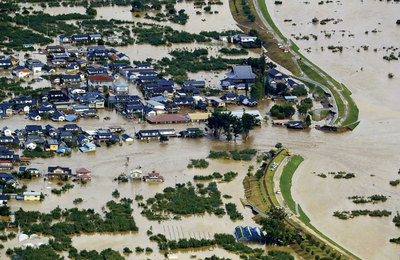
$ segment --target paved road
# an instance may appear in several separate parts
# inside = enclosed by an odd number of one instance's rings
[[[247,199],[242,199],[245,205],[251,208],[252,210],[261,215],[264,217],[269,217],[269,216],[260,210],[255,206],[250,203]]]
[[[297,77],[293,76],[294,78],[302,80],[313,84],[320,87],[326,92],[330,94],[333,100],[332,105],[332,110],[335,112],[333,116],[328,124],[330,126],[334,126],[335,122],[337,119],[339,115],[338,114],[338,108],[334,97],[330,89],[324,85],[320,83],[303,76],[304,77]]]
[[[261,1],[259,0],[253,0],[253,3],[257,12],[258,15],[261,20],[266,28],[272,33],[277,40],[279,42],[283,44],[284,44],[284,42],[279,36],[273,29],[265,19],[259,7],[258,1]],[[260,0],[262,1],[264,0]]]

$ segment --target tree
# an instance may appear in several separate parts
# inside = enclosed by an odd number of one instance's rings
[[[260,179],[264,176],[264,171],[260,169],[256,171],[258,172],[255,173],[255,177],[259,180]]]
[[[162,6],[160,2],[157,0],[153,0],[151,1],[152,7],[152,9],[157,10],[161,10]]]
[[[131,3],[132,7],[131,12],[139,11],[142,10],[143,6],[142,1],[138,0],[135,0]]]
[[[10,210],[9,210],[10,208],[6,205],[2,206],[0,208],[0,216],[9,216],[10,214]]]
[[[249,14],[248,17],[248,18],[250,22],[254,22],[255,20],[255,16],[253,14]]]
[[[130,248],[126,247],[123,249],[123,253],[126,254],[131,254],[132,252],[132,250]]]
[[[232,140],[232,136],[231,129],[229,129],[226,135],[226,139],[227,141],[231,141]]]
[[[297,107],[299,114],[302,114],[303,115],[307,113],[308,109],[309,108],[305,105],[298,105]]]
[[[126,259],[120,255],[122,254],[118,253],[120,252],[115,251],[110,248],[103,250],[100,254],[103,258],[104,259],[122,260]]]
[[[86,14],[90,16],[95,17],[97,14],[97,10],[91,7],[88,7],[86,10]]]
[[[310,115],[307,115],[306,120],[305,118],[305,123],[308,128],[311,124],[311,119]]]
[[[255,84],[252,87],[250,92],[251,98],[258,100],[264,98],[265,96],[265,86],[262,82],[262,78],[261,77],[257,77]]]
[[[160,140],[161,143],[167,142],[169,139],[167,136],[163,135],[161,135],[159,140]]]
[[[278,83],[276,87],[276,94],[286,95],[287,91],[287,85],[282,83]]]
[[[250,36],[259,37],[259,34],[257,30],[253,29],[252,28],[249,32],[249,34]]]
[[[269,217],[261,220],[261,224],[263,228],[263,230],[267,233],[266,237],[267,243],[272,244],[283,245],[287,245],[293,242],[293,240],[298,240],[299,236],[295,231],[295,230],[290,227],[284,224],[284,219],[288,216],[282,208],[275,207],[271,207],[267,213]]]
[[[103,39],[99,39],[97,42],[97,45],[102,46],[100,45],[105,45],[105,43]]]
[[[291,92],[292,95],[297,96],[304,96],[308,94],[308,93],[305,87],[300,87],[293,89]]]
[[[243,132],[243,127],[242,120],[240,120],[237,118],[235,118],[235,120],[232,126],[232,130],[235,143],[237,138],[240,134],[244,133]]]
[[[275,146],[275,148],[280,149],[282,148],[282,143],[278,142]]]
[[[220,138],[222,132],[223,130],[226,134],[227,133],[229,129],[232,122],[233,122],[234,118],[231,113],[222,113],[219,111],[214,111],[207,121],[207,125],[212,131],[213,129],[213,136],[216,138]]]
[[[246,139],[248,135],[250,130],[254,128],[254,126],[258,124],[259,123],[259,119],[258,121],[257,116],[246,113],[244,113],[242,117],[242,118],[241,122],[242,120],[243,134],[244,132]]]
[[[223,113],[219,111],[214,111],[207,121],[207,125],[213,132],[213,136],[216,138],[220,138],[221,134],[223,133],[227,135],[227,139],[228,141],[232,140],[232,132],[236,142],[237,135],[244,134],[246,138],[253,127],[259,123],[259,121],[256,116],[250,114],[244,113],[242,117],[240,118],[234,116],[230,113]]]
[[[278,118],[278,119],[282,119],[291,117],[295,112],[295,110],[291,104],[287,103],[280,105],[275,104],[270,110],[271,115]]]
[[[261,73],[263,77],[265,76],[266,64],[266,60],[265,53],[263,52],[259,60],[259,68]]]

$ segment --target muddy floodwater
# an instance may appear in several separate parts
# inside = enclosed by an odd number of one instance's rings
[[[335,1],[321,5],[316,1],[288,1],[278,7],[271,1],[266,1],[269,10],[275,22],[283,34],[295,41],[304,55],[340,82],[344,83],[353,93],[352,97],[356,102],[360,111],[359,118],[362,122],[353,132],[334,136],[331,141],[331,135],[316,139],[324,144],[316,144],[312,152],[300,152],[306,159],[294,177],[293,191],[295,200],[301,204],[314,226],[337,242],[364,259],[394,259],[399,256],[399,246],[389,243],[389,238],[400,237],[400,231],[391,221],[396,211],[400,210],[400,190],[389,185],[389,181],[398,179],[399,160],[400,120],[400,62],[395,60],[388,62],[381,57],[391,54],[386,51],[389,47],[399,48],[400,28],[396,23],[400,9],[400,4],[392,1]],[[360,217],[345,221],[332,217],[332,213],[337,210],[366,209],[386,209],[392,211],[392,216],[385,218]],[[388,196],[387,202],[380,204],[359,206],[346,199],[347,196],[381,194]],[[356,173],[357,177],[351,180],[337,180],[330,178],[322,179],[310,173],[344,170]],[[318,36],[318,40],[295,40],[292,34],[299,35],[308,35],[313,34]],[[339,23],[329,22],[325,25],[310,23],[315,16],[320,21],[327,18],[332,18]],[[327,49],[328,45],[343,46],[343,51],[334,53]],[[331,32],[331,38],[326,38],[323,31]],[[394,73],[394,78],[388,79],[388,73]],[[368,50],[364,50],[361,46],[369,46]],[[292,143],[287,143],[288,147],[293,147]],[[292,22],[284,22],[288,18]]]
[[[224,173],[231,170],[239,172],[239,176],[229,183],[222,183],[217,186],[222,194],[229,194],[233,199],[223,199],[224,202],[235,202],[244,217],[242,221],[231,222],[228,216],[220,217],[208,214],[161,222],[149,221],[141,215],[137,203],[133,203],[134,217],[139,229],[138,233],[82,235],[73,237],[73,244],[76,248],[102,250],[109,247],[121,251],[124,247],[149,246],[155,251],[151,254],[130,255],[130,259],[160,259],[156,244],[149,241],[145,232],[151,227],[154,233],[163,232],[169,240],[185,237],[207,238],[216,233],[232,233],[236,225],[254,225],[251,211],[241,206],[240,200],[244,195],[242,181],[250,165],[258,166],[255,160],[245,162],[210,160],[210,166],[203,170],[186,168],[190,159],[206,158],[210,150],[227,150],[253,148],[268,152],[277,142],[281,142],[293,152],[301,155],[305,159],[294,176],[292,193],[315,227],[341,245],[363,259],[396,259],[399,254],[399,246],[389,243],[389,238],[400,237],[400,231],[392,222],[393,214],[400,209],[400,189],[389,185],[389,181],[400,178],[397,173],[400,166],[400,101],[400,61],[387,62],[381,58],[386,52],[382,46],[399,46],[400,28],[395,25],[400,5],[387,2],[350,0],[319,5],[314,0],[307,4],[302,1],[291,1],[276,7],[271,0],[266,3],[278,26],[286,36],[300,33],[318,35],[318,40],[296,41],[301,49],[310,48],[311,52],[302,51],[308,58],[350,89],[360,110],[360,124],[354,131],[339,134],[319,132],[313,128],[306,131],[292,131],[265,123],[251,132],[248,140],[229,143],[208,138],[190,139],[173,138],[167,143],[134,141],[133,143],[99,148],[93,153],[81,153],[75,150],[70,157],[59,157],[33,160],[31,166],[46,172],[48,166],[64,166],[74,169],[84,167],[92,171],[92,180],[83,186],[76,184],[74,188],[61,195],[50,194],[51,189],[57,187],[57,181],[48,182],[40,178],[27,182],[29,190],[40,191],[47,195],[42,203],[11,200],[9,204],[12,210],[22,207],[26,210],[38,210],[47,212],[58,206],[65,208],[74,207],[73,200],[82,197],[84,202],[75,206],[79,208],[93,208],[99,212],[107,201],[112,199],[111,191],[118,189],[122,197],[134,198],[138,194],[143,195],[145,199],[176,183],[192,181],[195,174]],[[186,26],[167,23],[162,23],[178,29],[194,32],[217,30],[238,29],[228,9],[227,0],[224,5],[212,7],[220,13],[196,15],[192,3],[178,3],[176,9],[186,8],[190,18]],[[172,128],[178,131],[190,126],[185,124],[173,125],[148,125],[125,119],[115,112],[99,111],[100,119],[82,119],[77,123],[85,131],[120,124],[130,135],[141,129]],[[140,166],[145,173],[155,170],[163,175],[166,181],[161,184],[150,184],[139,182],[119,184],[112,180],[117,176]],[[365,209],[384,209],[392,211],[392,216],[383,218],[359,217],[343,221],[332,216],[334,211]],[[134,60],[150,57],[166,57],[169,47],[135,46],[122,48]],[[129,11],[129,7],[97,8],[98,15],[108,20],[118,14],[118,19],[138,21]],[[0,122],[1,126],[9,126],[12,130],[32,124],[61,126],[65,123],[28,121],[24,116],[14,116]],[[348,196],[369,196],[374,194],[382,194],[388,197],[387,202],[361,206],[347,200]],[[194,255],[201,257],[214,255],[239,258],[220,249],[176,253],[184,259]],[[356,178],[347,180],[319,177],[315,174],[339,171],[355,172]],[[224,77],[222,73],[198,73],[193,75],[216,84]],[[312,17],[342,19],[337,24],[317,25],[310,24]],[[333,53],[327,49],[327,45],[343,45],[343,53]],[[264,101],[257,107],[263,115],[269,110],[270,102]],[[57,14],[64,10],[59,8],[46,8],[45,12]],[[329,39],[324,37],[321,30],[336,31]],[[3,245],[7,247],[21,245],[15,239]],[[361,45],[369,45],[369,51],[358,50]],[[84,9],[79,7],[67,9],[83,13]],[[389,71],[395,75],[393,79],[387,79]],[[199,127],[204,128],[203,124],[192,124]],[[338,31],[345,30],[345,37]],[[133,88],[130,93],[138,93]],[[371,33],[376,28],[378,33]],[[283,20],[292,19],[290,23]]]

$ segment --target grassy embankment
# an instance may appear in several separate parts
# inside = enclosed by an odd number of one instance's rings
[[[308,66],[302,61],[298,60],[298,64],[303,71],[309,78],[326,86],[329,88],[334,96],[338,109],[339,116],[336,122],[337,124],[342,117],[344,113],[345,105],[343,101],[340,97],[336,89],[331,86],[324,78],[315,71]],[[358,117],[359,111],[357,106],[352,98],[350,97],[352,93],[344,84],[340,85],[342,89],[341,92],[342,96],[346,99],[348,110],[347,116],[342,122],[341,126],[346,127],[352,130],[359,124]],[[335,85],[340,83],[335,82]]]
[[[295,75],[301,76],[301,73],[298,67],[293,60],[293,55],[290,53],[286,53],[281,50],[274,42],[276,42],[276,39],[274,39],[273,34],[264,27],[262,22],[258,16],[252,1],[250,0],[247,1],[247,5],[249,6],[251,12],[255,17],[254,22],[251,22],[247,15],[244,11],[240,0],[229,0],[229,6],[232,14],[235,20],[239,26],[244,32],[249,33],[250,28],[258,31],[259,37],[261,38],[264,48],[267,50],[267,54],[270,59],[278,63],[287,69]]]
[[[245,189],[245,196],[248,201],[254,206],[258,209],[263,212],[267,212],[271,205],[268,199],[268,196],[264,188],[263,181],[265,177],[267,187],[270,192],[269,193],[271,199],[275,205],[279,205],[278,204],[277,200],[273,191],[273,177],[276,169],[272,171],[269,167],[266,171],[263,177],[259,179],[255,176],[248,176],[243,180],[243,184]],[[273,159],[273,162],[280,164],[286,156],[286,152],[283,152]]]
[[[343,84],[342,85],[343,88],[342,93],[346,100],[348,104],[349,110],[347,117],[342,123],[342,126],[345,126],[351,130],[354,130],[360,122],[358,119],[359,111],[357,106],[354,101],[350,96],[352,94],[350,90]]]
[[[278,167],[276,167],[273,171],[270,166],[267,170],[266,168],[266,173],[264,177],[270,197],[274,205],[279,205],[274,192],[274,183],[273,178],[276,171]],[[288,154],[284,151],[283,151],[273,159],[273,163],[281,164],[287,155]],[[263,181],[261,178],[260,183],[260,185],[263,185]],[[264,191],[265,194],[265,189],[263,189]]]
[[[264,0],[260,0],[259,2],[258,0],[259,7],[261,11],[262,12],[265,19],[269,24],[272,28],[285,43],[289,42],[287,40],[287,39],[280,31],[273,21],[267,9],[266,3]]]
[[[246,177],[243,183],[245,187],[245,193],[247,200],[261,211],[266,212],[271,205],[268,199],[269,195],[275,206],[278,205],[273,189],[273,178],[275,171],[269,169],[265,171],[265,175],[259,180],[254,176]],[[338,259],[341,254],[328,245],[327,245],[321,240],[304,230],[302,233],[305,239],[300,245],[295,243],[290,246],[295,250],[296,254],[305,259],[314,259],[317,254],[320,258],[329,257],[333,259]],[[291,199],[290,188],[291,179],[296,169],[303,159],[299,156],[293,156],[293,158],[284,169],[283,175],[285,180],[284,184],[280,186],[283,194],[288,194]],[[299,205],[298,209],[302,220],[307,226],[311,225],[310,220],[304,213]],[[283,152],[273,159],[273,162],[281,163],[288,153]],[[295,201],[285,198],[292,211],[295,211]],[[267,187],[269,192],[267,196],[262,181],[265,177]],[[292,224],[298,228],[300,228],[299,224],[288,219]],[[258,214],[254,219],[257,221],[260,217]],[[344,259],[342,254],[340,259]]]
[[[292,184],[291,182],[293,175],[297,168],[304,159],[300,156],[296,155],[294,155],[290,160],[286,166],[284,167],[280,180],[280,187],[282,194],[283,197],[288,206],[293,213],[296,214],[295,203],[291,195],[290,189],[291,189]]]
[[[344,107],[345,105],[343,101],[340,97],[337,91],[341,91],[341,93],[346,100],[348,104],[348,115],[344,120],[341,125],[346,127],[352,130],[359,124],[358,117],[359,111],[354,101],[350,96],[352,93],[342,84],[338,82],[327,73],[320,68],[309,60],[303,55],[299,52],[299,48],[292,40],[291,48],[293,51],[305,60],[306,60],[322,73],[327,79],[332,82],[337,89],[327,83],[327,81],[317,73],[298,59],[298,63],[303,72],[310,78],[318,82],[327,86],[331,91],[336,101],[338,108],[339,117],[335,123],[338,123],[342,117],[344,112]],[[263,15],[266,20],[274,30],[286,43],[288,42],[286,38],[280,31],[275,24],[270,16],[266,6],[265,1],[261,0],[258,3]]]
[[[331,91],[334,97],[338,110],[338,120],[343,117],[345,106],[343,101],[337,91],[330,86],[326,80],[315,71],[308,66],[300,60],[298,60],[298,63],[300,67],[306,76],[315,81],[319,83],[328,87]]]
[[[302,156],[294,155],[288,163],[283,170],[280,180],[280,186],[283,198],[291,211],[295,214],[297,214],[296,209],[296,204],[291,194],[292,178],[296,170],[303,160]],[[322,237],[329,242],[342,250],[352,257],[356,259],[361,259],[356,256],[326,236],[313,226],[310,222],[310,220],[306,214],[305,214],[300,205],[298,205],[299,218],[304,224]],[[296,248],[296,251],[300,248]],[[301,252],[297,252],[300,254],[301,256]]]

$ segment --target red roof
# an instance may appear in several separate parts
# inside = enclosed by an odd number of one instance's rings
[[[160,115],[154,116],[150,116],[147,118],[150,124],[151,123],[184,123],[189,122],[189,119],[183,115],[175,114],[162,114]]]
[[[108,56],[110,57],[109,58],[113,59],[114,60],[120,59],[119,58],[116,54],[112,54]]]
[[[26,68],[24,69],[19,69],[16,71],[21,72],[30,72],[30,70]]]
[[[90,76],[88,77],[90,81],[94,82],[95,81],[103,82],[108,81],[113,81],[113,79],[111,77],[103,75],[92,75],[94,76]]]
[[[76,170],[76,173],[81,173],[84,174],[92,172],[91,171],[85,168],[80,168]]]
[[[65,115],[74,115],[76,113],[75,110],[64,110],[61,112]]]

